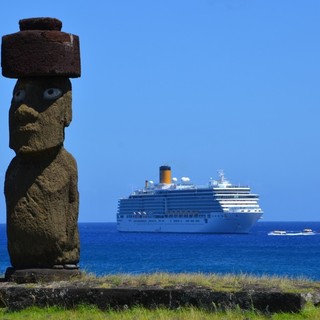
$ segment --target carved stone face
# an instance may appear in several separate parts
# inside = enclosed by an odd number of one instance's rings
[[[71,111],[72,100],[71,83],[68,78],[50,77],[44,78],[29,78],[19,79],[16,84],[13,92],[13,96],[9,113],[9,125],[10,137],[9,146],[17,153],[24,153],[39,152],[63,144],[64,138],[64,128],[70,124],[72,117],[72,109]]]

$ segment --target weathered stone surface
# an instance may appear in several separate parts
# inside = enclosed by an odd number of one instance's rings
[[[22,31],[4,36],[2,38],[1,63],[3,76],[10,78],[17,78],[45,76],[58,76],[72,78],[81,76],[79,36],[59,31],[62,25],[60,21],[56,19],[46,18],[34,18],[32,19],[25,19],[20,21],[20,27]]]
[[[32,306],[46,307],[47,306],[58,306],[70,308],[83,304],[94,305],[102,309],[106,309],[110,308],[121,309],[139,305],[148,308],[164,307],[173,309],[175,308],[191,306],[202,308],[211,311],[222,310],[239,307],[243,309],[252,310],[254,309],[265,313],[284,312],[298,312],[303,308],[306,302],[304,298],[299,294],[280,292],[215,292],[210,290],[196,289],[191,290],[177,289],[135,288],[116,288],[110,289],[86,285],[80,285],[76,282],[67,282],[63,285],[45,285],[34,287],[19,285],[0,284],[0,288],[1,302],[11,310],[20,310]]]
[[[309,292],[307,293],[303,293],[302,296],[307,302],[311,303],[316,306],[319,307],[320,305],[320,292]]]
[[[6,173],[5,188],[7,211],[7,233],[9,254],[12,266],[18,269],[29,268],[50,268],[57,264],[77,264],[79,260],[80,245],[77,225],[78,209],[77,170],[74,158],[63,148],[58,147],[47,151],[34,154],[18,155],[11,162]]]
[[[70,269],[18,269],[18,270],[10,267],[6,271],[5,278],[7,281],[14,282],[18,284],[27,283],[42,283],[56,281],[65,281],[77,278],[82,275],[78,268]]]
[[[10,147],[16,152],[16,156],[11,162],[6,172],[5,189],[7,212],[7,231],[9,255],[13,267],[17,269],[30,268],[50,268],[56,265],[77,264],[79,261],[80,249],[77,223],[79,202],[77,183],[78,178],[76,160],[63,148],[64,130],[72,120],[71,101],[71,84],[68,78],[50,77],[47,78],[33,78],[19,79],[15,87],[9,113]]]
[[[16,84],[13,92],[13,96],[9,113],[9,137],[10,135],[9,145],[17,154],[24,153],[38,153],[62,145],[64,140],[64,130],[70,123],[72,119],[72,93],[70,80],[67,78],[53,77],[41,78],[31,78],[19,79]]]

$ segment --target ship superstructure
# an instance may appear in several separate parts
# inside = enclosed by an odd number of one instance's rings
[[[197,186],[190,182],[189,177],[182,177],[179,183],[176,178],[171,179],[171,168],[168,166],[160,166],[160,181],[157,185],[151,181],[146,181],[143,189],[134,191],[129,197],[120,199],[118,204],[117,223],[117,227],[118,231],[127,232],[174,232],[197,233],[248,233],[250,229],[262,215],[263,212],[258,203],[260,197],[256,194],[252,194],[248,186],[237,186],[233,185],[226,179],[222,170],[219,171],[219,180],[210,179],[209,183],[204,186]]]

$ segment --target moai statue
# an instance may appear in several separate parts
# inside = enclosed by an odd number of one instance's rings
[[[30,269],[42,269],[69,270],[78,268],[80,248],[77,222],[78,216],[79,198],[77,184],[78,177],[76,161],[63,147],[65,127],[69,125],[72,119],[72,93],[70,77],[80,77],[80,56],[78,36],[61,32],[62,22],[52,18],[32,18],[19,21],[20,32],[7,35],[2,38],[2,73],[5,77],[18,79],[14,88],[9,115],[10,147],[16,153],[7,170],[5,181],[5,193],[7,212],[7,226],[8,250],[13,270]]]

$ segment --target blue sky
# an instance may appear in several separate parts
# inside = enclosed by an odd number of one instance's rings
[[[56,17],[63,22],[63,31],[80,35],[82,78],[72,79],[73,91],[73,121],[66,131],[65,147],[78,161],[80,201],[80,222],[104,222],[115,221],[118,198],[128,195],[132,190],[143,186],[146,179],[158,181],[158,167],[163,164],[170,164],[175,177],[189,176],[194,183],[203,184],[216,175],[216,170],[224,169],[226,175],[232,182],[250,185],[253,191],[260,194],[265,221],[320,221],[320,209],[318,205],[320,189],[320,2],[315,0],[155,0],[55,1],[51,2],[31,1],[5,1],[0,12],[1,35],[17,32],[19,19],[34,17]],[[0,184],[3,185],[6,168],[14,155],[8,146],[8,111],[15,80],[0,77]],[[0,222],[5,222],[5,199],[0,193]]]

